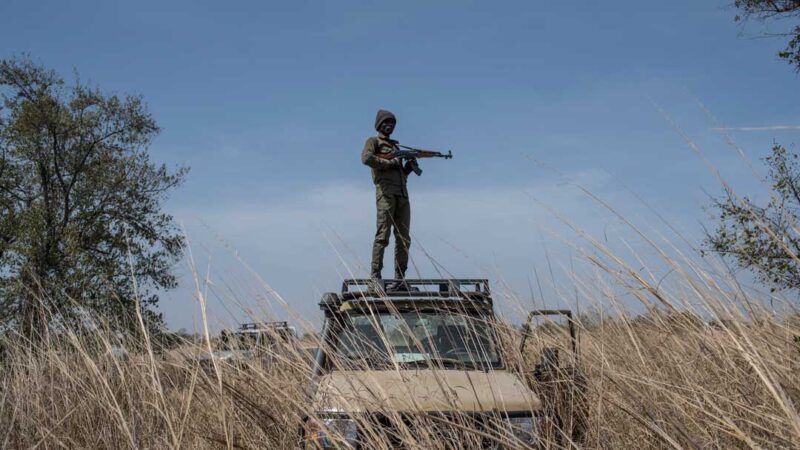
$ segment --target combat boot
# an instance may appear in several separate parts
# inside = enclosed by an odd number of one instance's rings
[[[378,271],[378,273],[374,273],[370,276],[370,280],[368,284],[368,292],[372,294],[381,294],[383,290],[384,283],[381,275]]]
[[[404,272],[396,271],[395,274],[395,281],[394,281],[386,286],[386,290],[389,291],[402,292],[406,292],[410,290],[409,287],[405,281],[405,276]]]
[[[409,290],[407,284],[402,280],[398,280],[390,283],[386,285],[386,291],[401,292],[405,292]]]

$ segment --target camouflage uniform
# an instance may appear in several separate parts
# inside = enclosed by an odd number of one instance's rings
[[[395,241],[395,279],[404,279],[408,263],[408,250],[410,243],[410,206],[406,184],[407,176],[411,172],[410,167],[403,167],[399,160],[388,160],[379,158],[376,154],[387,154],[396,149],[396,144],[390,138],[380,135],[368,138],[363,149],[361,157],[362,163],[372,168],[373,181],[376,187],[377,225],[372,254],[371,273],[372,278],[380,278],[383,265],[384,251],[388,244],[391,230],[394,229]],[[381,112],[379,112],[379,118],[376,122],[376,129],[381,124]],[[392,114],[384,111],[393,118]]]

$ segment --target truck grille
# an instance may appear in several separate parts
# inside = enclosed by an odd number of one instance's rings
[[[407,449],[499,449],[502,430],[498,425],[497,418],[489,414],[469,414],[405,415],[388,416],[381,414],[372,416],[373,427],[369,427],[375,432],[383,436],[374,436],[396,448]]]

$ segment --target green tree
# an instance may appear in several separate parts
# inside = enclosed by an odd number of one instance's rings
[[[713,205],[718,212],[719,224],[714,233],[709,233],[706,240],[708,247],[726,257],[732,258],[740,268],[748,269],[755,273],[760,281],[775,288],[800,288],[800,184],[800,161],[797,154],[777,144],[772,147],[772,154],[764,159],[769,169],[767,179],[772,191],[770,200],[761,207],[746,197],[738,197],[728,188],[724,197],[714,200]]]
[[[140,96],[107,95],[78,81],[68,86],[56,73],[32,62],[28,57],[0,60],[0,92],[3,101],[0,111],[0,329],[14,329],[29,337],[41,337],[54,326],[83,324],[91,316],[100,317],[116,330],[136,330],[139,309],[147,326],[155,331],[163,322],[156,309],[159,290],[173,288],[177,281],[170,268],[182,252],[183,239],[171,216],[160,210],[168,192],[183,181],[187,168],[171,171],[150,161],[148,147],[159,129]]]
[[[741,11],[741,15],[736,16],[736,21],[743,21],[751,18],[763,21],[771,20],[774,21],[785,19],[790,20],[797,19],[800,15],[800,0],[735,0],[734,6]],[[775,36],[789,37],[789,41],[784,50],[778,53],[779,57],[788,61],[798,71],[800,71],[800,25],[794,25],[790,30],[783,32],[769,34]]]

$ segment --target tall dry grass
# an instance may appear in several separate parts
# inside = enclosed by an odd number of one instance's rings
[[[0,372],[0,446],[8,448],[295,448],[300,417],[313,413],[305,391],[309,381],[309,356],[296,346],[269,349],[271,364],[201,366],[193,356],[207,351],[207,345],[188,343],[169,351],[135,352],[127,357],[114,356],[111,348],[132,343],[118,342],[103,333],[70,333],[37,347],[24,345],[10,336],[3,341],[5,351]],[[597,314],[580,318],[580,365],[587,375],[589,399],[588,432],[583,448],[791,448],[800,447],[800,422],[797,405],[800,400],[800,319],[763,314],[755,318],[734,315],[711,324],[690,312],[652,312],[641,316]],[[536,330],[529,355],[514,354],[516,336],[509,337],[507,357],[511,362],[531,359],[544,342],[552,343],[564,329],[557,325]],[[405,443],[410,448],[453,448],[432,430],[425,439],[425,428],[434,429],[435,424],[428,423],[408,432]],[[369,448],[388,448],[389,444],[376,432]],[[470,448],[469,433],[465,430],[463,448]]]

